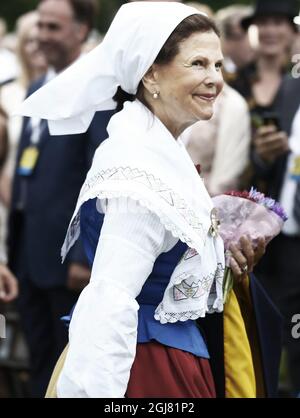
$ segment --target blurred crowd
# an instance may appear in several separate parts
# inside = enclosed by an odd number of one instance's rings
[[[18,18],[14,33],[7,33],[4,15],[0,18],[0,312],[7,318],[5,339],[0,339],[0,396],[44,397],[51,372],[58,357],[67,342],[68,331],[61,318],[70,312],[82,290],[89,281],[90,272],[80,241],[74,248],[63,265],[60,261],[60,250],[80,189],[97,147],[107,136],[106,127],[112,112],[98,112],[86,133],[62,137],[50,137],[46,121],[15,116],[14,113],[25,97],[39,88],[98,44],[104,34],[99,34],[93,26],[98,6],[96,0],[41,0],[36,9]],[[272,241],[257,269],[256,273],[285,320],[283,344],[284,351],[280,381],[280,396],[297,396],[300,392],[300,341],[292,332],[295,315],[300,314],[300,77],[296,69],[300,58],[300,31],[297,0],[257,0],[252,7],[234,3],[230,6],[215,12],[208,6],[197,2],[185,2],[206,13],[216,21],[220,29],[224,58],[223,72],[225,83],[223,91],[216,103],[212,120],[198,122],[183,133],[183,140],[194,163],[199,166],[207,188],[212,196],[231,190],[244,190],[253,186],[280,202],[290,216],[281,234]]]

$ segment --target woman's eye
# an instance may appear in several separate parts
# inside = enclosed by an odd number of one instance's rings
[[[218,70],[222,69],[223,65],[222,63],[217,63],[215,66],[217,70]]]
[[[200,60],[197,60],[192,62],[192,66],[201,67],[202,67],[204,66],[204,62]]]

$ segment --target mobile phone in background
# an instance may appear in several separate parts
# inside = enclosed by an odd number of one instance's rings
[[[260,128],[262,126],[270,126],[272,125],[276,127],[278,131],[281,131],[279,114],[276,112],[266,111],[262,113],[257,113],[253,114],[251,118],[252,126],[256,129]]]
[[[279,114],[276,112],[265,112],[262,114],[263,126],[267,126],[274,125],[279,132],[281,130]]]

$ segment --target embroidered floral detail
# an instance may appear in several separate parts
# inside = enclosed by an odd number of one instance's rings
[[[196,250],[192,248],[189,248],[191,249],[187,249],[189,250],[185,252],[184,257],[183,255],[184,260],[187,260],[191,258],[196,256],[198,254]]]
[[[218,268],[211,273],[206,268],[207,275],[203,270],[201,260],[202,252],[207,257],[207,247],[211,246],[212,251],[208,253],[215,258],[214,239],[208,235],[209,223],[204,227],[195,213],[179,195],[151,174],[128,167],[119,167],[98,172],[84,183],[78,201],[62,250],[62,258],[65,256],[80,234],[80,206],[90,199],[98,198],[102,202],[106,199],[126,197],[136,201],[142,206],[156,214],[164,226],[172,235],[188,245],[188,249],[180,261],[178,271],[174,271],[163,298],[167,295],[168,302],[164,298],[155,311],[155,318],[162,323],[182,321],[204,317],[207,312],[223,311],[222,275]],[[204,263],[217,265],[212,259],[208,260],[204,259]],[[97,206],[100,211],[104,210],[102,204]],[[185,263],[190,264],[189,268],[185,269]]]
[[[78,238],[80,231],[80,206],[86,201],[90,199],[97,198],[102,199],[106,198],[129,197],[137,201],[142,205],[152,211],[153,209],[151,201],[142,197],[139,193],[135,193],[131,190],[123,190],[123,184],[128,181],[143,185],[151,191],[156,193],[168,206],[175,209],[178,214],[189,224],[201,238],[202,242],[205,243],[207,235],[201,222],[194,212],[190,209],[185,201],[179,195],[166,185],[159,179],[148,173],[135,168],[127,167],[116,167],[99,172],[84,183],[79,196],[77,208],[77,212],[70,224],[61,252],[63,260],[69,250]],[[188,235],[181,230],[170,218],[163,213],[156,210],[155,212],[164,226],[168,230],[176,237],[188,244],[191,248],[195,244]],[[105,183],[107,181],[112,181],[119,182],[121,186],[119,191],[105,191],[94,187]]]
[[[193,282],[189,285],[186,280],[183,280],[180,285],[174,285],[173,290],[173,297],[175,301],[180,300],[192,298],[197,298],[201,297],[202,294],[203,296],[204,291],[199,285],[199,284]]]
[[[206,313],[221,312],[223,309],[223,302],[222,293],[218,292],[222,287],[224,272],[224,268],[222,264],[218,263],[216,270],[208,275],[196,281],[194,276],[184,273],[175,278],[175,283],[173,287],[173,301],[180,303],[184,300],[190,299],[191,300],[196,299],[198,300],[194,310],[184,311],[180,311],[180,308],[176,313],[175,311],[165,310],[163,301],[156,309],[154,317],[162,323],[172,322],[173,323],[179,321],[194,320],[200,317],[204,317]]]
[[[181,263],[185,262],[185,261],[197,256],[198,254],[198,252],[193,248],[188,248],[187,250],[182,256],[179,261],[177,265],[181,264]],[[183,273],[183,274],[179,276],[182,277],[182,275],[184,275],[187,273]]]
[[[88,180],[83,186],[80,196],[84,199],[85,194],[96,184],[98,184],[106,180],[123,181],[131,181],[142,184],[152,191],[156,192],[167,204],[175,208],[188,222],[190,226],[203,232],[203,227],[199,219],[193,211],[189,209],[185,201],[177,194],[159,179],[154,177],[153,175],[135,168],[133,169],[129,167],[117,167],[100,172]]]

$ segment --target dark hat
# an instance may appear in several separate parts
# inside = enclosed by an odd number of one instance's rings
[[[257,0],[254,11],[252,15],[248,16],[241,20],[241,25],[246,31],[256,18],[261,16],[278,15],[285,16],[289,18],[293,25],[293,19],[298,13],[299,9],[297,6],[297,0]]]

